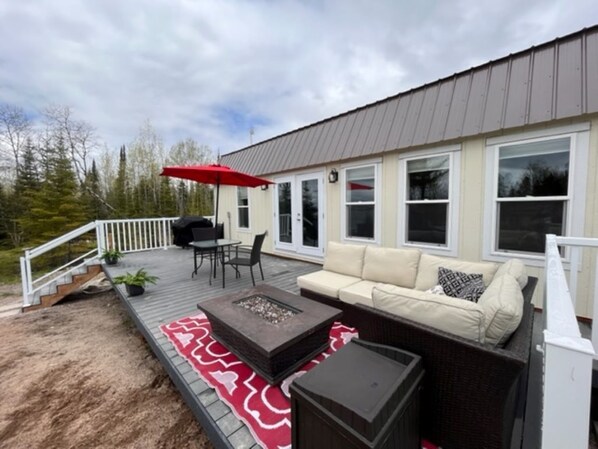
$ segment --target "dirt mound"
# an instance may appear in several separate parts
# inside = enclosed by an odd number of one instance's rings
[[[85,447],[178,448],[212,448],[210,443],[168,378],[165,372],[128,319],[116,296],[112,292],[90,297],[85,295],[48,309],[0,319],[0,448],[80,448]]]

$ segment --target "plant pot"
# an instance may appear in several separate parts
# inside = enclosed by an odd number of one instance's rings
[[[106,264],[109,265],[116,265],[118,262],[118,258],[114,257],[106,257],[105,260]]]
[[[139,286],[135,285],[130,285],[126,284],[125,286],[129,297],[142,295],[145,291],[144,287]]]

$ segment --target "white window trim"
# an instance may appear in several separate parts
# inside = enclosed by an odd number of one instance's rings
[[[381,159],[374,159],[357,163],[345,164],[341,165],[339,181],[341,184],[341,231],[340,233],[342,242],[352,242],[368,244],[374,244],[379,245],[381,240],[381,211],[382,207],[381,198],[381,178],[382,174],[381,165]],[[346,197],[346,170],[351,169],[371,167],[374,166],[375,186],[374,209],[374,239],[347,237],[347,217],[346,208],[347,204]]]
[[[502,262],[514,257],[524,260],[527,265],[534,266],[544,266],[545,255],[535,255],[521,252],[500,250],[495,250],[496,234],[496,201],[498,185],[498,155],[500,146],[507,144],[529,143],[567,137],[571,138],[568,195],[565,236],[582,237],[584,233],[586,200],[588,155],[589,149],[589,124],[583,123],[574,125],[556,128],[549,130],[529,132],[489,139],[486,144],[486,166],[483,245],[483,259],[493,261]],[[564,262],[569,262],[570,252],[567,248],[565,255]]]
[[[237,186],[235,194],[236,194],[235,198],[236,208],[236,230],[240,232],[247,232],[247,233],[251,232],[251,210],[250,187],[241,187]],[[242,208],[246,208],[248,211],[248,227],[243,227],[239,226],[239,217],[240,219],[239,210]],[[248,204],[245,206],[239,205],[239,198],[238,196],[240,187],[247,189],[247,198]]]
[[[458,257],[459,246],[460,189],[461,179],[460,173],[461,161],[461,145],[451,146],[406,153],[399,155],[399,179],[397,241],[400,247],[415,248],[423,249],[428,253],[444,256]],[[442,155],[449,155],[449,209],[447,219],[447,246],[419,243],[414,243],[406,241],[407,227],[407,208],[406,204],[407,192],[407,162],[411,160],[422,159]]]

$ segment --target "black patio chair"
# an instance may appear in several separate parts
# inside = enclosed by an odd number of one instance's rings
[[[237,250],[234,258],[231,258],[223,263],[223,272],[222,276],[223,280],[223,288],[225,288],[225,265],[232,265],[236,273],[236,278],[240,277],[240,273],[238,269],[239,266],[249,266],[253,285],[255,287],[255,280],[253,272],[253,265],[259,265],[262,280],[264,280],[264,276],[261,261],[261,249],[265,238],[267,234],[267,231],[262,234],[259,234],[254,237],[254,242],[249,253],[246,253],[248,257],[239,255],[239,251]],[[244,248],[240,247],[242,253]]]
[[[217,227],[193,228],[192,227],[193,241],[206,241],[215,239],[215,233],[217,233],[217,239],[223,238],[224,224],[220,223]],[[194,257],[200,256],[201,257],[199,265],[197,268],[201,267],[205,256],[210,260],[212,260],[214,254],[214,250],[203,250],[194,248]]]

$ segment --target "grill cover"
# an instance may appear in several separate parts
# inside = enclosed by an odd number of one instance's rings
[[[189,246],[189,242],[193,241],[192,228],[199,228],[212,227],[213,225],[212,221],[202,216],[183,216],[172,223],[173,244],[184,248]]]

